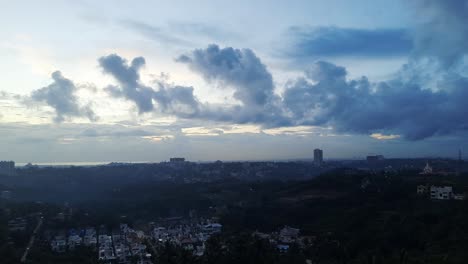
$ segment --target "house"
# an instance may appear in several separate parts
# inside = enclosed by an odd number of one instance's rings
[[[51,245],[52,251],[59,253],[61,253],[65,252],[67,244],[66,245],[66,240],[65,236],[57,236],[51,241]]]
[[[293,228],[288,226],[285,226],[284,228],[280,230],[279,236],[279,240],[284,243],[294,243],[298,237],[300,230],[300,229]]]
[[[278,246],[277,244],[277,249],[282,253],[284,253],[288,251],[289,249],[289,245],[279,244]]]
[[[431,186],[430,189],[430,195],[431,199],[436,200],[448,200],[452,199],[453,193],[452,187],[450,186],[441,186],[443,187],[435,186]]]
[[[217,233],[221,232],[222,226],[221,224],[217,223],[211,223],[203,226],[203,231],[210,233]]]
[[[91,247],[95,247],[97,244],[96,230],[93,228],[88,228],[85,230],[85,234],[83,238],[83,244],[86,246]]]
[[[13,220],[10,220],[8,223],[8,227],[9,231],[13,232],[20,231],[25,231],[26,229],[27,223],[25,219],[23,218],[17,218]]]
[[[422,195],[427,193],[428,191],[428,186],[424,185],[418,185],[417,188],[417,194]]]
[[[81,245],[83,240],[82,239],[80,236],[75,234],[76,235],[70,235],[68,238],[68,246],[70,250],[72,250],[76,247]]]

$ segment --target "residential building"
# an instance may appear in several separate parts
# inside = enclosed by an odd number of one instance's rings
[[[314,161],[315,165],[319,166],[322,165],[323,161],[323,150],[319,149],[314,149]]]
[[[61,236],[56,236],[51,242],[51,247],[53,251],[58,253],[62,253],[66,251],[66,247],[67,245],[65,236],[63,236],[59,235]]]
[[[26,219],[19,217],[9,221],[8,224],[8,228],[10,232],[25,231],[26,229],[27,224]]]
[[[448,200],[452,198],[453,194],[453,188],[450,186],[441,186],[443,187],[435,186],[431,186],[430,189],[430,195],[431,199],[438,200]]]
[[[68,238],[68,246],[70,250],[76,249],[74,248],[82,244],[83,240],[79,235],[75,234],[74,235],[70,235]]]
[[[13,176],[15,173],[15,162],[13,161],[0,161],[0,175],[11,176]]]
[[[370,155],[366,157],[367,162],[372,163],[380,161],[383,161],[385,159],[383,155]]]
[[[284,227],[284,228],[280,230],[279,235],[279,240],[284,243],[294,243],[297,239],[299,235],[300,229],[294,228],[287,226]]]
[[[428,191],[428,186],[424,185],[418,185],[417,188],[417,194],[422,195],[427,193]]]

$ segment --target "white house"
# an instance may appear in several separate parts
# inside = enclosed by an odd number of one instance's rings
[[[451,186],[441,186],[443,187],[435,186],[431,186],[430,191],[431,199],[438,200],[449,200],[451,199],[453,195],[453,191]]]

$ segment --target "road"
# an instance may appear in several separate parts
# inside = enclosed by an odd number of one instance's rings
[[[25,250],[24,254],[22,256],[20,261],[21,263],[25,263],[26,262],[29,251],[32,247],[34,245],[35,237],[43,223],[43,217],[39,218],[39,221],[33,232],[27,247]]]

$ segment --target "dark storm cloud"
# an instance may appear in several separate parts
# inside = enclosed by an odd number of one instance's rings
[[[76,94],[78,89],[72,81],[64,77],[59,70],[51,74],[53,81],[54,82],[47,86],[32,92],[30,99],[37,102],[41,102],[45,103],[54,109],[56,113],[55,122],[61,122],[70,117],[85,117],[92,121],[96,119],[96,117],[92,109],[88,106],[80,106]]]
[[[207,82],[218,82],[222,85],[232,86],[235,90],[234,97],[247,106],[259,106],[267,104],[272,97],[274,88],[272,76],[266,67],[254,53],[251,49],[236,49],[229,47],[220,49],[218,45],[211,44],[205,49],[196,49],[189,55],[183,55],[178,58],[177,61],[188,64],[191,69],[196,72],[201,74]]]
[[[287,49],[286,55],[302,60],[302,59],[322,57],[349,56],[378,57],[400,56],[408,55],[412,48],[412,41],[408,31],[404,29],[360,29],[333,27],[296,27],[289,28],[287,36],[291,39],[291,43]]]
[[[464,101],[468,96],[468,81],[466,59],[468,51],[468,1],[431,1],[422,0],[408,3],[413,8],[419,22],[410,30],[347,30],[336,28],[321,28],[310,30],[294,29],[296,45],[292,55],[294,60],[310,56],[344,56],[348,55],[381,56],[409,54],[408,61],[392,79],[379,83],[370,83],[365,76],[356,80],[348,80],[345,68],[326,62],[315,62],[310,69],[305,71],[305,77],[289,82],[283,95],[284,106],[291,115],[296,124],[331,126],[336,130],[347,133],[386,133],[399,134],[410,140],[417,140],[440,135],[453,135],[468,130],[468,109]]]
[[[243,123],[259,123],[269,126],[289,125],[289,121],[283,114],[280,105],[281,98],[274,94],[274,87],[272,75],[261,61],[251,49],[235,49],[231,47],[221,48],[218,45],[212,44],[205,49],[197,49],[188,54],[177,57],[177,61],[188,65],[190,69],[202,76],[207,82],[217,84],[222,88],[226,86],[234,89],[233,97],[243,104],[230,108],[224,108],[211,111],[205,115],[213,116],[215,112],[218,119]]]
[[[350,133],[364,133],[368,134],[376,132],[395,133],[403,135],[406,139],[417,140],[436,135],[444,135],[468,129],[468,111],[463,100],[468,97],[468,79],[458,79],[456,83],[452,83],[450,89],[435,91],[421,87],[416,83],[404,83],[397,79],[372,85],[365,77],[357,80],[346,80],[346,72],[344,68],[325,62],[317,62],[305,76],[316,82],[312,82],[305,78],[301,78],[289,84],[283,96],[285,107],[293,114],[293,118],[298,124],[311,125],[327,125],[332,126],[338,131]]]
[[[306,125],[329,126],[342,133],[356,133],[360,134],[383,133],[398,134],[409,140],[417,140],[433,136],[452,134],[468,129],[468,110],[462,100],[468,96],[468,78],[455,72],[443,71],[443,75],[438,75],[435,86],[427,86],[436,78],[429,66],[413,58],[400,71],[394,78],[385,82],[372,83],[365,77],[354,80],[348,80],[346,68],[322,61],[315,63],[304,72],[304,77],[289,81],[281,97],[275,95],[271,74],[251,50],[242,50],[230,48],[220,48],[216,45],[211,45],[206,49],[198,49],[189,54],[178,57],[178,61],[189,65],[190,69],[204,77],[209,82],[234,87],[234,95],[242,104],[232,108],[224,107],[203,113],[212,115],[204,118],[241,123],[257,123],[266,127]]]

